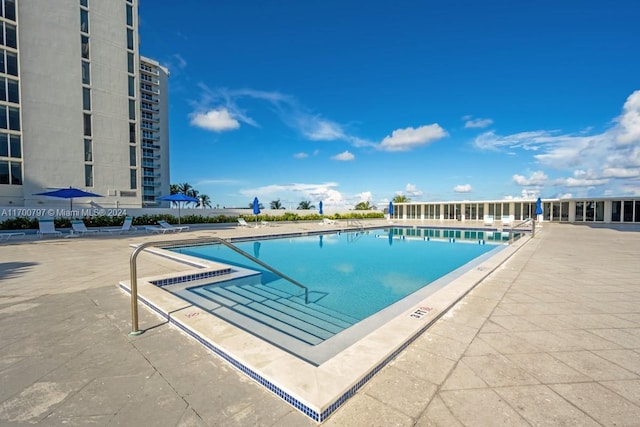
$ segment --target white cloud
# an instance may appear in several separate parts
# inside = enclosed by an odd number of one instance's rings
[[[529,178],[524,177],[526,176],[516,174],[512,176],[512,180],[518,185],[525,186],[540,186],[545,184],[548,180],[548,176],[542,171],[533,172]]]
[[[567,187],[589,187],[606,185],[610,181],[607,179],[601,179],[579,178],[570,177],[566,178],[560,178],[554,181],[555,185],[561,185]]]
[[[232,117],[228,110],[224,108],[220,108],[218,109],[210,110],[204,113],[194,113],[191,117],[191,124],[198,127],[217,132],[221,132],[225,131],[238,129],[240,127],[240,123]]]
[[[333,160],[342,161],[351,161],[355,159],[354,155],[348,151],[344,151],[344,152],[338,154],[330,158]]]
[[[623,107],[623,113],[617,120],[619,131],[618,129],[617,142],[622,145],[637,144],[640,142],[640,91],[636,91],[628,97]]]
[[[411,127],[394,130],[391,135],[384,138],[378,146],[379,150],[390,151],[408,151],[412,149],[429,143],[447,136],[447,132],[437,124],[432,124],[415,128]]]
[[[479,118],[475,119],[471,119],[470,117],[466,116],[463,120],[466,120],[464,127],[467,128],[485,128],[493,124],[493,120],[491,119],[483,119]]]
[[[367,191],[368,192],[362,192],[355,195],[356,198],[361,202],[366,202],[371,200],[372,198],[372,193]]]
[[[303,159],[308,157],[308,154],[303,152],[298,152],[300,153],[295,153],[293,157],[299,159]]]
[[[346,137],[340,125],[336,123],[316,117],[308,115],[299,114],[297,120],[297,129],[308,139],[316,141],[327,141],[345,139]]]
[[[604,168],[602,172],[602,176],[608,178],[633,178],[640,177],[640,168],[628,168],[630,169],[610,167],[612,168]]]
[[[408,183],[406,186],[405,191],[407,195],[411,197],[420,196],[424,193],[415,186],[415,185]]]
[[[469,193],[473,191],[472,188],[473,187],[469,184],[464,184],[460,185],[456,185],[453,190],[454,192],[459,193]]]

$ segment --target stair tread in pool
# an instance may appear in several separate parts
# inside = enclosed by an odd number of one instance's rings
[[[353,325],[351,323],[344,322],[340,319],[338,319],[328,316],[327,314],[317,310],[315,305],[286,304],[291,301],[285,300],[265,300],[263,304],[285,313],[290,314],[307,322],[321,327],[324,329],[337,333]]]

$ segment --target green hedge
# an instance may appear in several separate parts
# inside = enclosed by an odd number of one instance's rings
[[[323,218],[336,219],[365,219],[384,218],[384,214],[380,212],[371,212],[363,211],[363,213],[352,213],[328,215],[323,216],[316,214],[300,215],[294,212],[285,212],[281,215],[257,215],[239,215],[249,221],[273,221],[284,222],[307,221],[319,221]],[[181,217],[181,224],[206,224],[233,223],[237,222],[237,216],[230,216],[222,215],[214,216],[186,215]],[[0,230],[17,230],[38,229],[38,218],[26,217],[15,217],[0,222]],[[119,227],[124,223],[125,216],[92,216],[82,218],[87,227]],[[178,217],[171,215],[163,214],[161,215],[143,215],[133,218],[133,226],[155,225],[160,220],[164,220],[172,224],[178,224]],[[71,218],[54,218],[55,228],[71,228]]]

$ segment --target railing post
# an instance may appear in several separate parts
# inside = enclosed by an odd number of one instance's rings
[[[145,331],[139,330],[137,292],[137,266],[136,262],[137,256],[147,245],[143,243],[143,244],[134,249],[130,257],[130,280],[131,302],[132,329],[128,336],[136,336],[141,334]]]

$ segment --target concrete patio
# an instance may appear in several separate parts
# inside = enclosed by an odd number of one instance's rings
[[[545,223],[541,231],[438,321],[322,424],[328,426],[421,426],[638,425],[640,415],[640,227],[614,228]],[[0,244],[0,426],[32,425],[275,426],[303,426],[315,423],[145,308],[139,310],[143,335],[129,338],[131,319],[129,298],[116,285],[129,275],[130,243],[158,240],[158,236],[136,234],[117,236],[88,236],[75,239],[49,238],[37,241],[32,235],[18,236]],[[244,229],[234,226],[193,229],[187,237],[210,236],[226,237],[308,230],[318,231],[319,224],[303,223]],[[176,271],[182,268],[172,261],[143,253],[138,264],[139,276]]]

